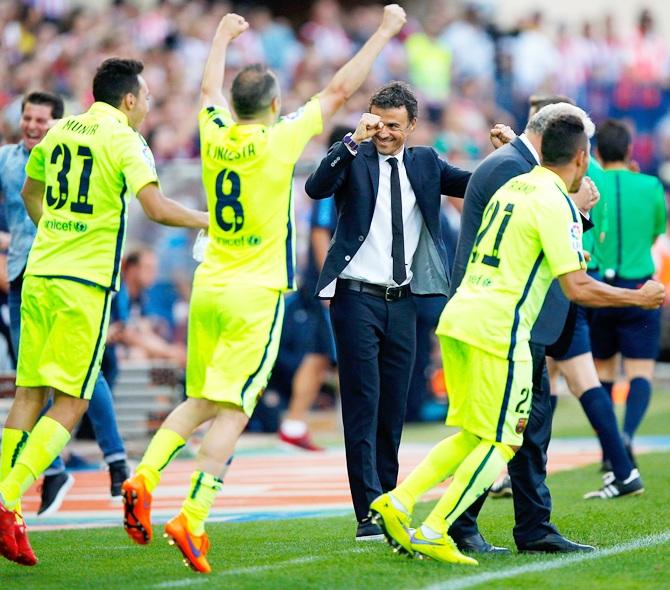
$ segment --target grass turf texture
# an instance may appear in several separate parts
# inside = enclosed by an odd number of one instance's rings
[[[133,546],[121,528],[35,533],[30,537],[41,562],[36,568],[26,568],[4,561],[0,562],[0,588],[40,589],[47,588],[89,589],[93,586],[106,589],[215,586],[229,589],[342,588],[425,589],[435,584],[448,590],[450,581],[458,580],[462,587],[487,588],[493,583],[498,588],[604,589],[666,589],[670,578],[670,540],[652,547],[628,551],[543,572],[521,573],[513,577],[473,586],[463,585],[463,578],[556,560],[555,556],[484,557],[477,568],[414,560],[394,555],[386,544],[378,543],[354,543],[354,520],[349,517],[325,518],[208,525],[213,548],[210,554],[214,572],[213,576],[201,576],[184,568],[177,550],[168,546],[157,527],[158,536],[149,547]],[[659,453],[640,457],[647,490],[643,496],[612,501],[583,501],[580,494],[595,487],[600,479],[595,466],[557,474],[549,478],[554,500],[554,521],[562,532],[571,538],[605,548],[669,530],[670,480],[667,470],[670,453]],[[492,543],[512,547],[512,503],[508,500],[492,500],[487,503],[480,520],[483,532]],[[421,504],[416,513],[419,518],[426,515],[431,506]]]
[[[0,559],[0,588],[28,590],[47,588],[75,590],[107,589],[224,587],[228,589],[362,589],[447,590],[455,583],[468,588],[575,590],[582,587],[591,590],[667,590],[670,577],[670,541],[647,548],[632,550],[547,571],[520,573],[511,578],[488,581],[474,586],[462,578],[555,562],[556,556],[482,557],[479,567],[457,566],[403,558],[393,554],[387,545],[380,543],[354,543],[354,517],[333,517],[329,518],[221,524],[210,524],[207,528],[213,547],[209,557],[215,572],[210,577],[196,574],[182,566],[180,553],[164,541],[161,526],[156,527],[154,542],[146,548],[133,545],[120,527],[35,533],[30,538],[41,562],[30,569]],[[670,531],[670,452],[640,456],[640,464],[647,492],[641,497],[609,501],[583,501],[582,493],[598,488],[601,479],[595,465],[550,476],[549,482],[554,502],[553,521],[567,537],[605,549],[643,537]],[[482,531],[490,542],[513,548],[512,529],[514,523],[511,500],[488,500],[480,519]],[[561,396],[554,420],[554,437],[593,435],[577,399]],[[667,435],[670,422],[670,392],[657,390],[639,434]],[[437,442],[449,432],[442,424],[408,425],[402,439],[411,442]],[[426,515],[432,505],[422,504],[416,510],[416,522]],[[339,444],[339,436],[324,442]]]

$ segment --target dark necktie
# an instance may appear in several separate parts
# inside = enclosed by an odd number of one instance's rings
[[[401,191],[398,168],[398,161],[394,156],[386,160],[391,167],[390,181],[391,195],[392,240],[392,246],[391,251],[393,263],[393,279],[397,285],[402,285],[406,279],[403,224]]]

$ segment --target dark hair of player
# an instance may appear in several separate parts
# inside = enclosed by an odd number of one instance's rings
[[[549,122],[542,136],[541,150],[542,154],[542,164],[549,166],[562,166],[571,162],[580,150],[586,151],[588,147],[588,140],[583,122],[580,117],[570,114],[559,114]]]
[[[93,94],[95,101],[107,103],[114,107],[119,107],[125,95],[131,93],[137,97],[139,92],[139,81],[138,77],[144,68],[142,62],[129,59],[109,58],[98,67],[93,82]]]
[[[269,108],[274,98],[279,97],[279,86],[276,76],[266,66],[259,64],[253,64],[242,69],[235,77],[232,84],[231,92],[233,108],[239,119],[251,119],[264,112]]]

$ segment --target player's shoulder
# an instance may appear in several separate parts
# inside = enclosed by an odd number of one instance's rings
[[[654,190],[663,187],[661,180],[656,176],[648,174],[642,173],[635,173],[631,172],[630,178],[632,179],[634,183],[646,190]]]

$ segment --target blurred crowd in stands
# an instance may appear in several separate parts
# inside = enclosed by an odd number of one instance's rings
[[[421,96],[423,133],[414,140],[433,144],[452,159],[477,160],[488,152],[488,130],[492,122],[508,122],[518,129],[524,123],[527,97],[535,93],[569,95],[597,121],[609,116],[629,119],[635,128],[637,141],[635,156],[643,171],[655,172],[670,156],[670,127],[668,82],[670,78],[670,44],[657,32],[653,13],[642,10],[636,23],[616,23],[616,15],[604,14],[600,21],[567,24],[546,21],[540,11],[529,15],[507,31],[496,26],[495,1],[424,0],[409,8],[410,22],[398,39],[391,42],[380,58],[367,85],[341,117],[352,122],[365,107],[370,88],[392,78],[409,80]],[[66,0],[19,0],[0,3],[0,107],[4,112],[3,136],[9,140],[16,133],[20,98],[29,89],[41,88],[56,91],[65,96],[69,113],[80,112],[91,103],[90,80],[95,67],[107,56],[122,55],[143,59],[154,103],[143,130],[159,161],[197,156],[196,98],[209,42],[220,16],[232,8],[246,16],[252,29],[233,44],[228,56],[229,81],[238,68],[254,62],[267,62],[280,76],[286,113],[309,98],[373,31],[380,17],[380,6],[356,5],[343,11],[337,0],[314,0],[300,16],[303,22],[290,21],[258,2],[233,3],[213,0],[159,0],[143,11],[129,0],[89,3]]]
[[[0,3],[0,134],[2,143],[17,141],[21,98],[29,90],[41,89],[59,92],[66,100],[66,115],[82,112],[91,104],[91,76],[102,60],[114,55],[142,59],[153,105],[142,130],[154,153],[168,195],[204,204],[199,184],[197,117],[199,85],[209,44],[221,15],[234,9],[245,16],[252,28],[229,47],[226,80],[229,84],[238,69],[254,62],[266,62],[278,74],[282,87],[283,112],[292,112],[314,94],[372,33],[381,18],[381,6],[348,4],[346,10],[335,0],[314,0],[303,12],[284,15],[258,2],[235,3],[215,0],[158,0],[141,9],[129,0],[89,3],[66,0],[18,0]],[[365,85],[335,122],[353,128],[375,87],[391,79],[408,80],[420,96],[419,126],[412,139],[415,144],[431,145],[453,162],[470,169],[491,150],[488,131],[493,123],[507,123],[520,133],[526,122],[528,97],[533,94],[565,94],[590,113],[596,123],[610,117],[627,120],[635,131],[634,158],[642,171],[659,175],[666,185],[670,184],[670,42],[658,33],[653,13],[644,9],[635,23],[619,23],[612,13],[578,25],[549,22],[537,11],[506,30],[497,25],[495,1],[429,0],[412,4],[406,29],[386,47]],[[131,227],[130,240],[136,246],[125,262],[126,300],[121,298],[120,325],[128,327],[115,335],[127,358],[165,358],[183,366],[185,329],[192,272],[196,264],[189,255],[194,236],[184,230],[158,230],[145,224]],[[298,228],[304,257],[310,205],[302,195],[301,170],[296,176]],[[306,149],[302,178],[324,153],[326,133]],[[452,233],[457,231],[458,213],[447,206],[445,211]]]

